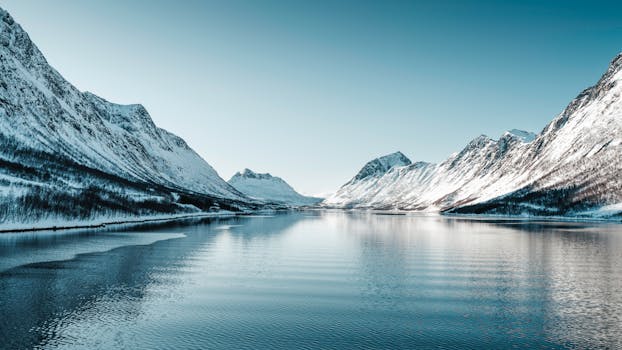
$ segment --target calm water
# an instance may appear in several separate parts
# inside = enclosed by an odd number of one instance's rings
[[[622,225],[607,224],[507,221],[475,221],[455,218],[312,212],[260,217],[248,217],[116,231],[0,235],[0,348],[13,349],[392,349],[571,348],[622,348]]]

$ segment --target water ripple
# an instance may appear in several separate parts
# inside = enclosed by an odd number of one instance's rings
[[[186,237],[77,256],[70,260],[22,265],[0,273],[0,312],[4,316],[0,323],[0,348],[15,349],[392,349],[622,348],[622,231],[621,226],[590,224],[487,222],[411,216],[375,216],[316,212],[259,217],[237,218],[187,226],[165,226],[135,235],[163,232],[184,233]],[[77,247],[91,243],[76,236],[66,247]],[[50,241],[40,249],[63,249]]]

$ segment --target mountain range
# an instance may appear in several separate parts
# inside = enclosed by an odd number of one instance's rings
[[[0,227],[40,227],[67,223],[192,214],[218,210],[241,211],[270,208],[286,208],[315,205],[320,199],[300,195],[281,178],[246,170],[236,174],[227,182],[202,158],[179,137],[156,126],[144,106],[115,104],[91,93],[80,91],[52,68],[21,26],[5,11],[0,8]],[[467,214],[572,216],[621,216],[622,206],[622,54],[614,58],[606,72],[596,84],[582,92],[538,134],[513,129],[495,139],[482,135],[475,138],[463,149],[437,164],[419,161],[413,162],[399,152],[371,160],[348,182],[321,203],[321,207],[340,208],[391,209]]]
[[[459,152],[451,155],[441,163],[412,162],[399,152],[376,159],[366,164],[358,174],[322,203],[325,207],[410,210],[468,214],[567,216],[620,216],[622,211],[622,75],[622,53],[613,59],[604,75],[595,85],[584,90],[537,135],[515,129],[507,132],[497,139],[482,135],[475,138]]]

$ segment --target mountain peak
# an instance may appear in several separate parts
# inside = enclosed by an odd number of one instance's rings
[[[236,172],[232,178],[232,179],[237,178],[262,179],[269,179],[274,178],[271,174],[267,173],[257,173],[248,168],[246,168],[241,172]]]
[[[395,167],[407,166],[413,163],[401,152],[398,151],[393,153],[377,158],[365,164],[365,165],[353,179],[358,180],[373,176],[381,175],[387,172],[391,169]]]
[[[252,176],[257,174],[259,174],[255,172],[248,168],[245,168],[243,171],[243,175],[246,176]]]
[[[0,16],[2,17],[2,21],[11,26],[12,25],[15,23],[11,15],[5,10],[0,7]]]
[[[398,151],[395,152],[378,158],[378,159],[383,161],[392,162],[399,162],[408,163],[403,165],[409,165],[411,162],[402,152]]]
[[[43,68],[50,69],[47,67],[47,62],[42,54],[31,40],[29,36],[26,32],[13,18],[6,10],[0,8],[0,49],[7,50],[5,51],[22,63],[25,67],[30,68],[34,66],[43,66]]]
[[[590,92],[591,97],[598,96],[602,95],[602,93],[609,90],[615,85],[615,81],[621,79],[618,73],[622,70],[622,52],[616,55],[612,60],[609,65],[607,71],[603,75],[596,85],[586,90]]]
[[[543,133],[553,133],[561,129],[575,112],[593,101],[597,100],[611,92],[614,88],[619,87],[618,81],[622,79],[622,74],[619,73],[622,71],[622,51],[614,57],[610,63],[606,72],[601,77],[596,84],[581,91],[578,96],[573,99],[566,107],[561,114],[547,125],[543,131]],[[617,90],[616,94],[620,92]]]
[[[622,69],[622,52],[621,52],[617,54],[610,63],[608,71],[616,71],[620,70],[621,67]]]
[[[495,142],[494,141],[490,136],[484,134],[480,134],[480,135],[476,137],[469,142],[465,148],[466,149],[480,148],[483,147],[491,142]]]
[[[525,143],[528,143],[534,140],[536,136],[536,134],[531,132],[526,131],[517,129],[512,129],[505,132],[502,137],[504,137],[508,136],[514,138],[516,138]]]

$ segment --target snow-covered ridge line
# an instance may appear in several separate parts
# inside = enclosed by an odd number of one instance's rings
[[[179,137],[156,126],[145,108],[140,104],[122,105],[109,102],[89,92],[81,92],[61,76],[48,62],[20,25],[4,10],[0,8],[0,229],[16,224],[42,222],[49,219],[78,220],[96,220],[110,216],[175,215],[222,209],[236,211],[256,208],[262,204],[248,198],[224,181],[215,170]]]
[[[350,208],[394,209],[472,214],[532,215],[555,216],[620,216],[622,211],[618,204],[622,202],[622,102],[622,54],[618,54],[597,84],[583,91],[537,135],[518,130],[510,130],[495,141],[484,134],[472,140],[464,149],[438,164],[419,162],[405,166],[397,166],[377,172],[372,176],[356,176],[323,202],[325,207]]]

